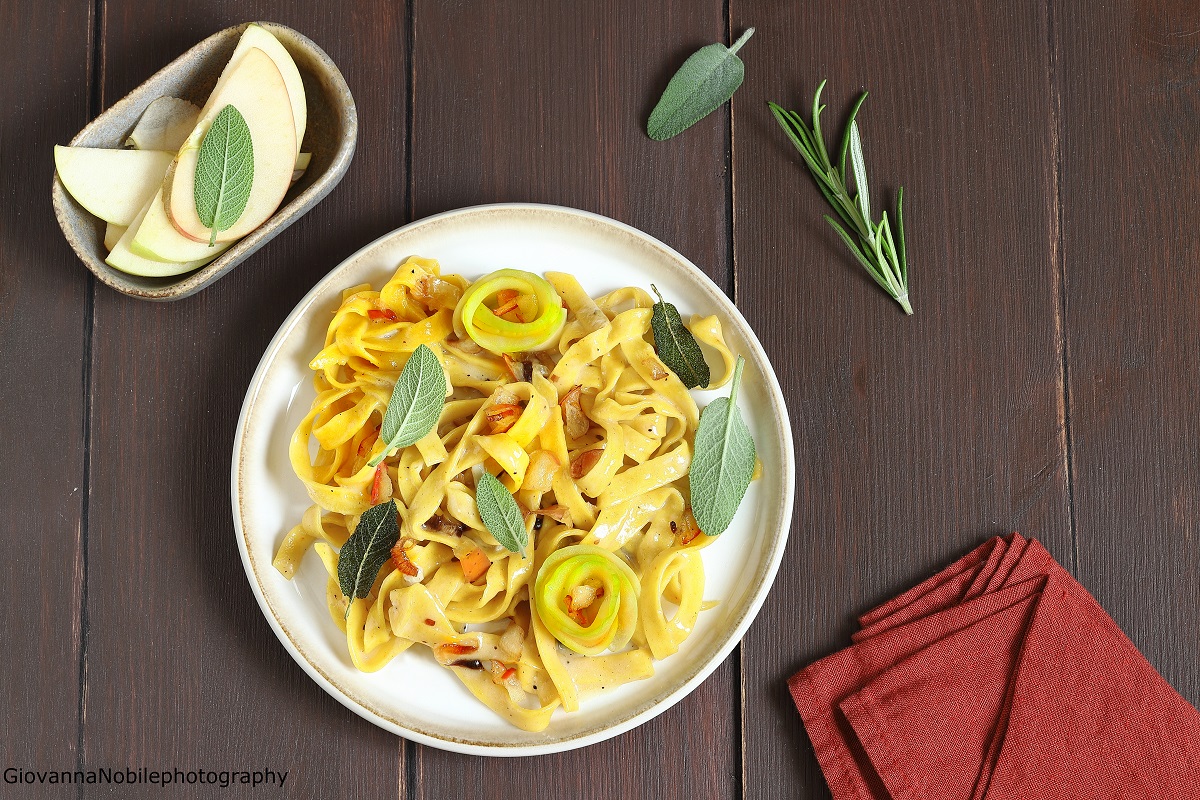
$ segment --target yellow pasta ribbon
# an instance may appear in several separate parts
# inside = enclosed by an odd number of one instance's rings
[[[646,641],[655,659],[663,659],[675,653],[694,627],[703,602],[704,574],[700,556],[693,551],[672,549],[658,555],[649,565],[642,577],[640,601],[644,609],[643,624]],[[668,619],[663,608],[663,597],[672,581],[678,582],[678,591],[674,599],[678,607],[673,617]]]

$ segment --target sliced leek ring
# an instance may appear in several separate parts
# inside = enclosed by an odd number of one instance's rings
[[[566,312],[557,293],[548,281],[532,273],[513,269],[502,269],[481,278],[468,287],[455,309],[453,322],[456,332],[461,336],[465,334],[480,346],[494,353],[508,353],[534,351],[551,346],[557,339],[566,319]],[[511,322],[495,315],[485,301],[503,290],[515,290],[520,294],[531,295],[536,299],[538,316],[532,321],[523,323]]]
[[[538,614],[548,631],[567,648],[582,655],[595,656],[608,649],[619,650],[630,642],[638,621],[638,579],[629,565],[614,553],[594,545],[576,545],[556,550],[543,563],[537,575],[533,596]],[[570,614],[570,596],[584,584],[595,590],[595,597],[588,609],[595,614],[587,625],[583,624]]]

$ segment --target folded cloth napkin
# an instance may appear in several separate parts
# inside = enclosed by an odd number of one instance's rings
[[[860,617],[853,645],[807,667],[790,679],[789,686],[835,800],[1060,800],[1148,798],[1176,800],[1200,799],[1200,714],[1163,680],[1089,594],[1059,566],[1039,543],[1014,534],[988,541],[934,577]]]

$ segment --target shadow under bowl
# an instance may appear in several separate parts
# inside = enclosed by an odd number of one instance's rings
[[[308,121],[301,149],[312,154],[310,163],[302,178],[290,188],[279,209],[266,221],[206,266],[184,275],[161,278],[136,276],[116,269],[105,263],[107,251],[103,244],[106,223],[86,210],[71,197],[56,174],[53,180],[52,196],[55,214],[68,242],[85,265],[105,284],[129,296],[152,301],[171,301],[193,295],[229,272],[323,199],[345,175],[355,151],[358,124],[355,103],[341,72],[323,50],[299,32],[277,23],[259,22],[279,40],[293,58],[303,79],[307,103]],[[148,105],[160,96],[175,96],[203,107],[249,22],[220,31],[191,48],[92,121],[70,142],[71,146],[120,149]]]

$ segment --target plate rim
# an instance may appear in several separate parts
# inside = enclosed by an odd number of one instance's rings
[[[664,713],[701,685],[731,655],[758,615],[774,584],[790,536],[795,490],[795,453],[790,418],[778,377],[756,333],[731,298],[689,259],[651,234],[604,215],[560,205],[532,203],[491,203],[457,208],[412,221],[379,236],[339,262],[302,297],[280,325],[264,351],[247,387],[234,433],[230,494],[235,537],[246,577],[264,618],[289,655],[318,686],[348,709],[377,726],[403,738],[440,749],[472,755],[495,757],[520,757],[549,754],[585,747],[620,735]],[[624,719],[595,731],[544,743],[504,745],[486,744],[435,735],[405,726],[362,704],[325,674],[302,652],[275,614],[258,579],[242,523],[240,486],[244,473],[245,454],[243,447],[249,415],[261,392],[266,375],[286,339],[315,300],[341,270],[392,239],[455,218],[499,211],[538,214],[561,214],[615,229],[665,253],[711,294],[722,313],[730,313],[748,333],[747,341],[764,377],[768,403],[782,434],[780,525],[759,584],[713,656],[677,687]]]

